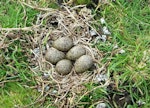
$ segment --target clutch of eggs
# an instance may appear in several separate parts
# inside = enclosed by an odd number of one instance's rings
[[[57,72],[62,75],[65,75],[70,73],[73,67],[74,67],[76,73],[82,73],[88,70],[92,67],[93,63],[93,60],[91,56],[87,55],[86,56],[86,51],[81,45],[77,45],[73,47],[73,42],[71,38],[67,37],[61,37],[54,41],[52,47],[47,50],[45,57],[46,60],[55,65],[57,66],[55,68],[56,72]]]

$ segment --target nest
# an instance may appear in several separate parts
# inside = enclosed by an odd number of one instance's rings
[[[25,40],[28,42],[24,45],[30,50],[31,54],[28,53],[28,60],[29,58],[31,72],[33,72],[35,76],[35,80],[37,81],[37,90],[42,94],[36,99],[35,103],[41,102],[42,103],[46,100],[46,96],[51,98],[51,104],[48,106],[55,106],[61,108],[67,108],[76,107],[80,104],[80,100],[87,94],[96,88],[94,88],[90,91],[83,85],[90,83],[97,83],[96,79],[96,75],[106,72],[106,64],[102,64],[101,61],[103,57],[103,53],[97,49],[96,45],[98,38],[100,41],[104,41],[104,39],[102,36],[101,27],[94,18],[94,16],[89,8],[88,10],[84,5],[80,6],[71,7],[63,6],[61,10],[48,9],[47,11],[43,10],[40,15],[38,15],[36,23],[33,27],[18,28],[10,29],[12,30],[7,29],[2,29],[2,31],[8,31],[3,33],[6,37],[10,37],[11,31],[20,31],[23,36],[23,40]],[[69,74],[62,76],[55,72],[55,66],[45,60],[45,53],[47,49],[51,47],[51,43],[55,40],[60,37],[64,37],[66,36],[72,38],[74,45],[79,45],[77,44],[83,45],[87,52],[93,59],[95,63],[93,68],[90,70],[81,74],[76,74],[74,70]],[[108,85],[108,81],[104,82],[106,83],[100,84],[96,87],[104,87]],[[18,37],[14,39],[21,38]],[[2,47],[7,47],[6,45]]]

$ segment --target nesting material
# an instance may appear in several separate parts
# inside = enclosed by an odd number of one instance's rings
[[[55,64],[59,61],[65,58],[65,54],[62,52],[54,48],[51,48],[47,50],[45,57],[45,59],[53,64]]]
[[[77,45],[79,46],[76,46],[70,49],[66,55],[67,58],[71,60],[75,60],[82,56],[83,55],[87,54],[86,53],[86,51],[81,45]]]
[[[91,68],[93,64],[93,60],[92,60],[91,56],[87,55],[84,55],[82,56],[76,61],[74,66],[76,73],[82,73],[86,71]]]
[[[67,37],[62,37],[54,41],[53,46],[55,48],[61,51],[67,51],[73,46],[73,42],[71,38]]]
[[[70,60],[64,59],[62,60],[57,63],[55,68],[58,73],[62,75],[65,75],[70,73],[72,69],[73,65],[72,67],[72,62]]]
[[[86,94],[87,90],[84,85],[85,84],[94,81],[96,74],[101,73],[102,69],[105,73],[105,66],[101,63],[99,63],[103,57],[103,52],[99,51],[94,44],[96,37],[93,37],[93,34],[89,31],[92,30],[95,32],[94,36],[100,36],[102,35],[99,29],[97,32],[96,28],[102,28],[99,24],[94,18],[94,16],[91,12],[86,6],[72,7],[63,6],[62,5],[63,9],[57,10],[49,9],[45,11],[41,12],[42,13],[36,22],[35,26],[21,29],[20,28],[17,30],[26,30],[28,29],[30,33],[25,34],[24,39],[29,43],[25,47],[25,52],[27,47],[32,51],[32,55],[30,54],[28,55],[30,64],[31,71],[36,75],[35,79],[37,82],[38,86],[41,91],[41,96],[37,99],[41,100],[46,98],[44,97],[51,97],[51,103],[56,107],[60,107],[69,108],[69,106],[78,108],[80,104],[80,98]],[[51,87],[46,91],[44,89],[47,85]],[[78,47],[79,45],[84,46],[84,49]],[[48,76],[44,77],[44,73],[48,73]],[[36,53],[33,51],[37,48],[39,48]],[[95,68],[90,69],[93,64]],[[6,36],[5,34],[0,36]],[[44,46],[45,50],[42,50]],[[77,74],[81,72],[83,74]],[[36,6],[34,9],[38,8]],[[51,42],[50,44],[47,42]],[[85,52],[86,49],[86,54]],[[94,64],[93,62],[94,59]]]

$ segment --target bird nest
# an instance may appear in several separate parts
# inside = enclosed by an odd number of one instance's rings
[[[17,31],[21,31],[21,35],[23,35],[23,40],[26,40],[26,48],[28,48],[30,53],[28,53],[28,58],[30,65],[31,72],[35,75],[35,79],[37,82],[37,89],[41,94],[34,103],[39,103],[39,102],[43,103],[47,97],[51,97],[51,104],[48,106],[55,106],[61,108],[67,108],[76,107],[81,104],[80,101],[84,96],[96,88],[89,91],[85,86],[85,84],[92,83],[98,83],[97,76],[98,75],[106,72],[106,64],[102,64],[101,61],[103,57],[103,52],[99,51],[96,45],[98,41],[105,41],[106,38],[102,37],[103,33],[99,21],[95,20],[91,10],[86,8],[85,6],[78,6],[72,7],[62,6],[61,10],[53,9],[44,9],[38,8],[41,10],[41,14],[38,15],[35,25],[31,27],[20,28],[16,28],[12,29],[13,33]],[[45,60],[45,53],[49,47],[50,48],[53,41],[60,37],[69,37],[73,39],[73,44],[76,45],[81,44],[86,50],[88,55],[92,57],[94,61],[94,66],[89,70],[83,73],[77,74],[72,68],[72,72],[67,75],[61,75],[54,71],[56,66]],[[2,29],[2,31],[7,31],[9,32],[4,32],[7,37],[13,37],[13,36],[9,29]],[[104,87],[108,85],[109,81],[105,81],[105,83],[101,83],[97,87]]]

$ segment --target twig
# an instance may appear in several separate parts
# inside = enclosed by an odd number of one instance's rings
[[[31,31],[36,28],[40,26],[41,25],[33,25],[35,26],[21,28],[0,28],[0,31]]]
[[[33,6],[24,2],[20,2],[26,6],[31,7],[29,8],[35,9],[41,11],[56,11],[56,9],[48,8],[41,8]]]

